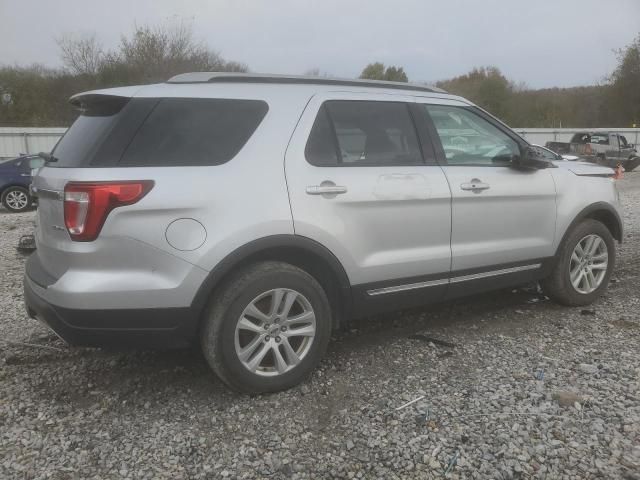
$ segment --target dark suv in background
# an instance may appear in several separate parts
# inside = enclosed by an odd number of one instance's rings
[[[20,212],[25,211],[31,207],[33,200],[30,190],[32,178],[32,170],[39,168],[44,164],[44,160],[38,156],[20,156],[18,158],[0,161],[0,198],[4,207],[11,212]]]

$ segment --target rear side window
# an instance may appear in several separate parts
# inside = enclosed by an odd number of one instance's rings
[[[305,149],[305,154],[308,161],[315,166],[335,166],[338,162],[338,152],[334,132],[327,112],[324,106],[322,106],[316,118]]]
[[[227,162],[235,156],[250,138],[266,114],[268,107],[264,101],[253,100],[182,98],[161,99],[136,134],[120,161],[120,165],[127,166],[198,166],[217,165]]]
[[[406,104],[398,102],[356,101],[329,101],[324,103],[318,114],[305,150],[306,158],[313,166],[390,166],[423,164],[415,128]]]

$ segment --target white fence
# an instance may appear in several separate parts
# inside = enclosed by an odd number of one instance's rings
[[[67,128],[36,128],[0,127],[0,158],[12,158],[24,154],[31,154],[43,151],[49,152],[64,133]],[[575,133],[587,131],[614,131],[625,136],[628,142],[636,145],[640,145],[640,128],[622,128],[576,129],[572,128],[556,129],[534,128],[515,128],[514,130],[529,142],[535,144],[543,145],[548,141],[568,142]]]
[[[12,127],[0,127],[0,158],[11,158],[19,156],[21,154],[32,154],[42,152],[49,152],[66,130],[66,128],[34,128]]]
[[[640,128],[586,128],[582,129],[576,128],[549,129],[545,128],[514,128],[514,130],[529,142],[533,144],[542,145],[549,141],[566,142],[570,141],[574,134],[582,132],[592,132],[596,131],[615,132],[625,136],[627,142],[636,145],[640,145]]]

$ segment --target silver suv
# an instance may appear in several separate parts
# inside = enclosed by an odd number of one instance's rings
[[[39,200],[36,251],[27,262],[24,290],[28,314],[45,322],[62,338],[75,345],[181,347],[198,340],[212,369],[229,387],[246,392],[278,391],[300,382],[321,359],[333,329],[353,318],[540,280],[548,296],[565,305],[588,305],[606,289],[615,262],[615,242],[624,236],[612,170],[596,165],[548,160],[505,125],[470,102],[437,89],[407,84],[303,77],[196,73],[180,75],[163,84],[92,91],[70,98],[81,113],[33,181]]]

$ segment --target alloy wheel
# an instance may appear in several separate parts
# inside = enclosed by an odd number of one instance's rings
[[[284,374],[297,366],[309,352],[316,334],[316,321],[314,311],[308,299],[298,291],[284,288],[279,288],[265,292],[253,299],[243,312],[237,322],[235,330],[235,352],[242,365],[253,373],[262,376],[275,376]]]
[[[26,193],[20,190],[14,190],[9,192],[8,192],[5,198],[6,204],[13,210],[21,210],[25,208],[28,204],[28,197]]]
[[[569,267],[570,271],[570,279],[573,286],[576,291],[582,294],[588,294],[594,292],[602,283],[608,270],[608,251],[606,243],[599,235],[594,234],[590,234],[581,239],[576,245],[572,254]]]

